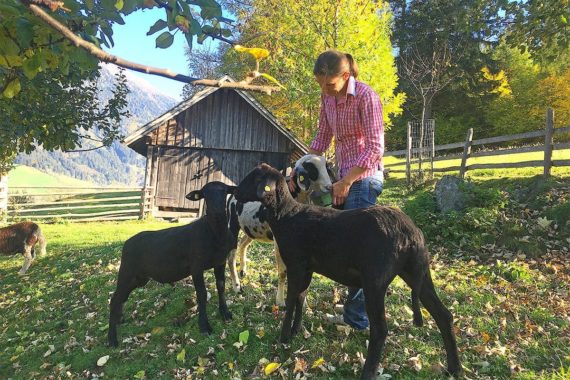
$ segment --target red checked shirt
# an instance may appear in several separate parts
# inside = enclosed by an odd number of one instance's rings
[[[375,91],[370,87],[351,76],[349,80],[346,98],[338,99],[334,96],[323,95],[319,121],[319,128],[316,136],[311,145],[312,149],[321,152],[326,151],[330,145],[333,135],[335,139],[335,150],[341,179],[347,174],[352,167],[356,166],[367,169],[359,179],[374,175],[379,169],[383,169],[382,157],[384,152],[384,132],[381,101]]]

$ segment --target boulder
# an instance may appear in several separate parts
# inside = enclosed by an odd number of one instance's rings
[[[456,176],[445,175],[436,183],[435,192],[436,201],[438,208],[443,214],[452,211],[461,211],[465,209],[466,205],[467,197],[465,194],[465,189],[473,185]]]

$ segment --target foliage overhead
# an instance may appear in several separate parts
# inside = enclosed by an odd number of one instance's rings
[[[96,127],[103,143],[107,145],[119,136],[118,130],[120,117],[124,116],[125,98],[127,91],[124,77],[119,78],[114,96],[106,106],[97,107],[95,85],[99,70],[97,59],[86,51],[77,47],[30,12],[26,5],[33,4],[45,6],[51,16],[78,36],[98,47],[113,47],[113,24],[124,24],[124,17],[135,11],[156,7],[164,9],[166,18],[158,20],[148,31],[148,35],[157,34],[156,47],[166,48],[171,45],[175,34],[182,33],[191,48],[194,39],[201,44],[207,37],[224,39],[232,34],[223,24],[229,21],[223,17],[220,5],[215,0],[170,0],[166,1],[140,0],[66,0],[62,1],[42,0],[5,0],[0,3],[0,105],[3,116],[0,127],[0,163],[5,166],[9,164],[17,152],[29,152],[40,145],[49,150],[57,149],[70,150],[80,145],[80,138],[86,130]]]
[[[570,48],[570,0],[551,0],[547,1],[537,0],[511,2],[507,8],[511,15],[513,21],[509,28],[509,32],[507,36],[507,42],[512,46],[519,47],[522,52],[529,51],[533,59],[538,62],[553,62],[564,57],[568,58],[567,53]],[[567,60],[566,64],[570,64]]]

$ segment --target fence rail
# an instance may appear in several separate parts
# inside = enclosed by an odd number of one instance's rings
[[[472,131],[468,132],[468,136],[464,142],[437,145],[433,148],[437,152],[446,152],[463,148],[463,153],[440,154],[434,158],[433,162],[461,159],[461,165],[442,168],[434,168],[432,172],[450,172],[459,171],[462,178],[468,170],[537,167],[544,167],[544,175],[548,176],[552,167],[570,166],[570,160],[552,160],[552,152],[555,150],[570,149],[570,143],[566,142],[554,143],[553,139],[556,134],[566,133],[570,132],[570,126],[554,129],[554,112],[550,107],[547,111],[544,130],[472,140]],[[468,165],[468,158],[509,155],[528,152],[544,152],[544,159],[512,163],[513,162]],[[517,141],[540,137],[545,137],[545,144],[503,149],[470,152],[474,146],[492,145],[501,143]],[[409,166],[414,163],[408,156],[415,151],[407,150],[387,151],[383,156],[406,156],[405,161],[384,165],[394,173],[405,173],[409,177]],[[405,165],[406,169],[392,169]]]
[[[135,187],[87,187],[53,186],[15,186],[10,188],[7,197],[7,221],[12,222],[25,219],[40,219],[44,221],[63,219],[74,221],[93,221],[138,219],[144,217],[141,213],[141,200],[145,200],[143,188]]]

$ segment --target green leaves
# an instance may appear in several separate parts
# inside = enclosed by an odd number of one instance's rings
[[[156,39],[156,47],[161,48],[166,48],[172,45],[172,44],[174,40],[174,36],[168,32],[163,32],[163,33],[159,35]]]
[[[10,99],[17,95],[20,91],[21,90],[21,86],[19,78],[14,78],[16,79],[11,80],[4,89],[2,95],[7,98]]]
[[[182,363],[186,362],[185,361],[186,353],[185,349],[183,349],[177,354],[176,359],[176,360]]]
[[[149,30],[146,35],[151,35],[167,27],[168,25],[168,23],[164,20],[160,19],[155,22],[155,23]]]
[[[239,342],[245,345],[246,344],[247,344],[249,337],[249,332],[247,329],[239,334]]]

